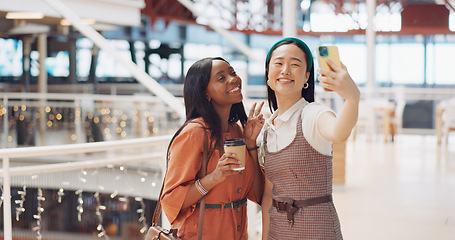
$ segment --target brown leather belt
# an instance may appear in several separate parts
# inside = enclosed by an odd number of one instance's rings
[[[325,196],[319,197],[303,200],[292,200],[285,202],[281,202],[274,199],[272,199],[272,203],[275,208],[276,208],[278,212],[285,212],[287,213],[288,223],[290,227],[292,227],[294,222],[294,215],[296,211],[300,208],[311,206],[323,203],[332,202],[332,195],[327,195]]]

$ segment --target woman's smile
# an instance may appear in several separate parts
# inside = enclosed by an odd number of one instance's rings
[[[280,83],[284,84],[288,84],[294,82],[294,80],[287,78],[279,78],[276,80]]]
[[[228,93],[241,93],[241,90],[240,85],[228,91]]]

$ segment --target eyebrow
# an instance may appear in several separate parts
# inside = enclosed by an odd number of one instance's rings
[[[291,57],[291,60],[295,60],[301,62],[302,62],[302,60],[298,58],[294,57]],[[285,58],[283,57],[277,57],[272,60],[281,60]]]
[[[224,70],[220,70],[220,71],[213,75],[216,76],[220,74],[224,73]],[[233,67],[231,66],[227,69],[229,70],[233,70]]]

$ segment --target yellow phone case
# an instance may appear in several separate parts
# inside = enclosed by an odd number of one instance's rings
[[[338,48],[335,46],[319,46],[318,49],[318,60],[320,68],[324,69],[331,70],[330,66],[325,62],[329,59],[333,62],[338,66],[341,66],[341,63],[339,55]]]

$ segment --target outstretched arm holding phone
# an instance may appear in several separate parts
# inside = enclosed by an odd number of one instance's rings
[[[321,135],[326,139],[333,142],[341,142],[347,140],[351,132],[357,121],[358,115],[358,108],[360,96],[360,91],[350,76],[345,65],[341,63],[341,67],[337,66],[333,61],[327,60],[330,70],[321,68],[316,71],[321,74],[318,78],[319,83],[322,87],[331,91],[335,91],[339,96],[346,100],[337,118],[332,113],[324,113],[319,119],[317,124]]]

